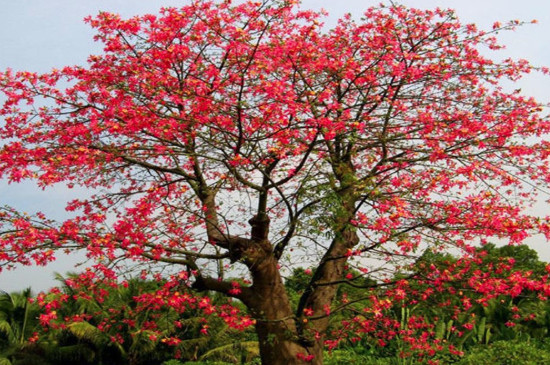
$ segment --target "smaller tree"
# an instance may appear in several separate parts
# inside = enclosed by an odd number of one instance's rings
[[[9,293],[5,292],[0,292],[0,364],[5,365],[16,365],[24,362],[29,363],[33,361],[43,361],[43,351],[37,346],[38,334],[40,330],[40,326],[37,320],[39,312],[39,307],[32,300],[31,289],[28,288],[20,292]]]
[[[91,363],[140,365],[157,364],[165,360],[176,358],[186,361],[221,358],[237,361],[241,356],[246,359],[257,355],[257,341],[251,341],[239,330],[232,329],[223,319],[229,315],[224,310],[236,313],[238,309],[228,304],[227,299],[205,296],[193,306],[183,300],[179,303],[175,300],[166,306],[161,299],[166,295],[166,282],[131,279],[120,285],[109,281],[99,282],[92,280],[90,270],[80,275],[70,274],[67,278],[57,275],[63,286],[46,294],[40,293],[37,300],[46,312],[40,317],[59,351],[51,351],[50,358],[65,363]],[[209,306],[207,318],[202,310],[205,306]],[[185,297],[191,294],[182,291],[178,296]],[[232,349],[233,355],[226,353]]]

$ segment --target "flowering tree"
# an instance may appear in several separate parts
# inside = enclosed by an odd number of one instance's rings
[[[500,48],[491,34],[518,25],[517,21],[485,32],[472,25],[462,25],[449,10],[424,11],[397,6],[370,8],[358,23],[346,16],[331,30],[322,29],[321,14],[300,10],[296,0],[238,2],[193,1],[190,5],[124,20],[109,12],[87,19],[104,45],[104,54],[90,57],[86,67],[67,67],[44,74],[7,71],[0,75],[0,89],[6,98],[2,108],[0,175],[14,183],[30,178],[43,187],[58,183],[89,188],[92,196],[70,202],[66,208],[75,216],[57,224],[40,214],[30,217],[7,207],[0,211],[0,264],[42,265],[54,259],[56,250],[86,250],[89,258],[97,262],[82,280],[89,289],[93,280],[115,280],[119,269],[133,259],[136,267],[167,282],[161,293],[143,298],[150,306],[201,307],[207,313],[217,312],[236,328],[255,323],[263,364],[322,363],[323,344],[337,345],[338,339],[326,337],[330,315],[343,307],[332,305],[338,286],[359,286],[361,276],[368,276],[388,290],[365,291],[365,309],[344,327],[356,333],[380,333],[380,312],[415,291],[408,285],[415,277],[412,269],[407,280],[392,281],[392,270],[406,271],[424,251],[452,247],[467,260],[475,245],[496,237],[518,243],[533,233],[548,232],[548,220],[530,215],[526,210],[536,200],[537,186],[549,182],[549,144],[542,139],[550,130],[549,121],[540,116],[541,105],[534,100],[501,88],[502,81],[515,80],[535,69],[525,61],[493,61],[479,53]],[[472,287],[488,296],[517,290],[516,285],[550,294],[547,283],[516,274],[495,287],[493,279],[473,276]],[[310,267],[312,276],[295,309],[290,305],[282,277],[295,266]],[[245,303],[250,318],[188,294],[183,289],[218,292]],[[423,277],[426,297],[454,278],[452,273],[435,271]],[[384,327],[391,337],[399,329]],[[53,309],[43,320],[55,319]]]

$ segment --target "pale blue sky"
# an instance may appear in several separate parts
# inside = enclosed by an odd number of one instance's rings
[[[83,64],[90,53],[99,53],[100,47],[92,41],[93,31],[81,20],[86,16],[103,10],[116,12],[126,17],[132,15],[158,11],[161,6],[179,6],[186,1],[167,0],[0,0],[2,15],[0,25],[0,70],[7,68],[40,72],[70,64]],[[528,21],[535,19],[540,23],[523,27],[514,32],[502,34],[501,39],[508,48],[498,56],[505,57],[526,58],[536,65],[550,65],[550,0],[400,0],[403,5],[426,8],[442,7],[455,9],[462,22],[472,22],[488,29],[494,22],[516,19]],[[30,184],[8,186],[5,182],[0,181],[0,205],[9,204],[30,212],[39,210],[58,218],[63,216],[64,201],[79,194],[77,190],[69,192],[59,187],[40,192]],[[75,260],[64,259],[46,268],[25,269],[0,274],[0,289],[9,291],[31,286],[37,291],[52,285],[52,271],[66,272]],[[358,17],[367,6],[377,4],[381,0],[303,0],[303,7],[317,9],[323,7],[329,12],[328,24],[334,23],[337,18],[348,12]],[[549,81],[537,75],[526,79],[520,85],[525,93],[535,96],[542,101],[550,101]],[[549,248],[539,239],[534,245],[544,259],[550,260]]]

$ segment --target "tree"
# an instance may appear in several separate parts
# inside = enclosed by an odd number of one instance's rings
[[[31,289],[28,288],[20,292],[12,293],[0,292],[0,364],[7,365],[29,363],[43,360],[39,349],[36,343],[37,337],[37,332],[40,327],[37,320],[37,315],[39,311],[39,307],[35,304],[31,303]]]
[[[212,336],[203,336],[204,314],[199,310],[187,310],[180,314],[170,307],[159,310],[149,305],[146,298],[156,294],[163,283],[155,281],[145,281],[138,279],[131,279],[116,287],[89,282],[89,286],[75,288],[75,281],[83,281],[75,274],[71,274],[66,278],[58,275],[57,279],[63,284],[59,292],[46,294],[51,298],[44,298],[44,294],[39,295],[38,301],[48,303],[55,296],[67,297],[63,305],[57,312],[58,316],[63,318],[58,327],[48,329],[56,340],[57,353],[52,353],[50,357],[59,362],[68,363],[70,358],[74,364],[122,364],[137,365],[158,364],[165,360],[173,359],[176,353],[181,360],[193,361],[203,357],[213,358],[220,357],[236,359],[241,352],[243,358],[254,356],[254,344],[257,352],[257,343],[242,338],[243,332],[229,329],[222,319],[214,318],[207,323],[212,330]],[[100,296],[93,292],[99,289],[105,293]]]
[[[516,285],[521,282],[547,281],[547,273],[544,263],[538,260],[538,256],[535,251],[524,245],[496,247],[494,244],[489,243],[475,249],[475,255],[467,261],[448,254],[426,252],[415,264],[416,279],[409,289],[411,293],[400,302],[394,301],[394,306],[386,316],[391,316],[391,310],[400,322],[400,328],[410,328],[413,337],[421,335],[425,328],[413,325],[419,320],[434,332],[433,342],[446,342],[448,349],[454,349],[455,354],[462,351],[469,352],[473,347],[498,341],[524,339],[533,340],[547,337],[547,301],[545,297],[540,297],[540,291],[531,289],[530,285]],[[392,355],[398,352],[395,348],[404,345],[397,337],[387,344]],[[448,277],[443,285],[433,286],[432,282],[444,275]],[[429,291],[434,291],[429,295],[425,295]]]
[[[211,314],[217,310],[209,301],[182,294],[181,288],[217,292],[242,301],[254,320],[240,318],[228,309],[219,312],[233,327],[255,324],[263,364],[321,364],[323,344],[337,345],[338,339],[325,337],[330,315],[342,307],[331,307],[339,286],[359,286],[357,271],[388,291],[365,291],[366,307],[348,328],[356,333],[384,330],[384,323],[377,321],[378,312],[406,296],[415,272],[406,280],[391,281],[393,269],[404,271],[424,251],[458,247],[468,261],[474,245],[495,237],[518,243],[533,233],[548,233],[548,220],[526,212],[550,177],[548,166],[549,145],[543,138],[550,130],[548,120],[541,116],[542,104],[517,92],[506,92],[502,85],[536,69],[525,60],[496,62],[481,54],[499,48],[493,33],[517,26],[517,21],[482,32],[473,25],[462,25],[449,10],[423,11],[396,5],[368,9],[360,22],[346,16],[330,31],[321,26],[321,14],[299,9],[297,0],[227,1],[195,1],[185,7],[163,9],[159,16],[147,15],[124,20],[109,12],[87,19],[104,45],[104,54],[90,57],[87,66],[66,67],[43,74],[6,71],[0,78],[0,89],[6,97],[2,110],[0,175],[14,183],[31,178],[44,188],[56,183],[90,188],[92,196],[70,202],[66,208],[76,216],[58,224],[39,214],[30,217],[6,206],[0,213],[2,228],[0,258],[5,266],[15,262],[42,265],[54,259],[56,250],[86,250],[94,264],[96,280],[111,281],[134,260],[138,269],[168,281],[159,295],[151,298],[151,305],[179,307],[196,306]],[[290,303],[282,278],[297,266],[311,267],[312,275],[295,308]],[[548,295],[546,282],[524,280],[517,285],[530,285]],[[448,276],[431,277],[431,286],[443,285]],[[239,273],[245,281],[226,279]],[[475,289],[484,289],[481,277]]]
[[[164,312],[151,315],[147,308],[139,308],[134,299],[139,297],[145,292],[154,292],[158,282],[146,282],[138,280],[130,280],[117,287],[96,285],[92,285],[75,290],[73,280],[76,274],[72,274],[65,278],[58,274],[57,278],[63,284],[59,293],[49,293],[55,295],[67,296],[64,306],[56,312],[63,320],[62,325],[53,332],[58,336],[58,348],[81,350],[73,354],[74,363],[128,364],[132,365],[157,364],[164,360],[160,342],[157,337],[169,337],[174,330],[174,321],[179,319],[176,313]],[[40,301],[48,302],[48,298],[39,297]],[[96,289],[102,291],[102,295],[95,294]]]

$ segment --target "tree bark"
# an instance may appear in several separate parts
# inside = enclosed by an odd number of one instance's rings
[[[271,255],[256,266],[252,268],[254,281],[251,287],[253,294],[246,303],[256,320],[256,332],[258,336],[262,365],[283,365],[322,364],[322,347],[300,338],[294,314],[278,269],[277,260]]]

